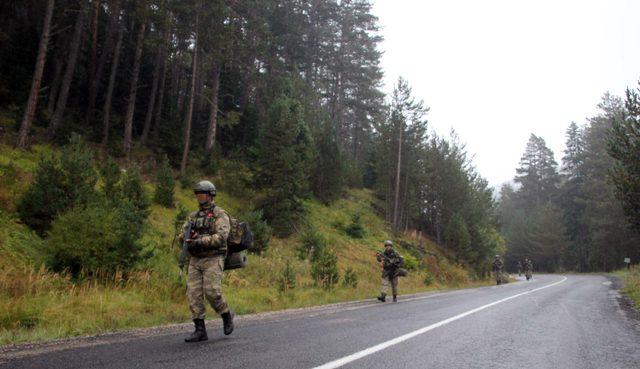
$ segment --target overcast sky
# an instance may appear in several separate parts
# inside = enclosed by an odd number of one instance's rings
[[[474,157],[474,164],[492,186],[498,186],[514,177],[516,167],[531,133],[542,136],[554,152],[559,163],[564,149],[565,131],[571,120],[583,125],[586,118],[598,112],[596,106],[605,91],[621,96],[627,86],[635,86],[640,73],[640,1],[628,0],[575,1],[571,0],[502,1],[476,0],[374,0],[374,12],[379,18],[385,40],[380,47],[384,52],[382,66],[385,72],[385,91],[390,92],[399,75],[408,80],[416,96],[432,109],[428,116],[431,128],[441,135],[447,135],[453,127]]]

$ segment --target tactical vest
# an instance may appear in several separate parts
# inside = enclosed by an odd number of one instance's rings
[[[211,208],[203,209],[193,213],[190,219],[192,232],[196,232],[199,236],[214,235],[215,233],[215,223],[217,219],[215,214],[216,206],[212,206]],[[192,256],[199,257],[207,257],[221,255],[225,255],[227,246],[225,242],[219,249],[206,249],[195,253],[191,252]]]

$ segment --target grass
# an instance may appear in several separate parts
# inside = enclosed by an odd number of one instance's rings
[[[16,220],[13,208],[15,201],[26,188],[41,153],[52,152],[49,146],[37,146],[29,152],[15,150],[6,145],[0,145],[0,168],[10,168],[0,172],[0,182],[9,192],[5,197],[0,193],[0,282],[0,344],[36,341],[189,321],[190,315],[185,296],[185,280],[178,280],[178,247],[171,244],[173,237],[173,222],[179,207],[171,209],[153,205],[143,240],[146,249],[151,256],[126,278],[119,274],[112,276],[96,276],[76,282],[67,275],[54,273],[43,267],[44,259],[40,252],[46,242]],[[223,284],[223,291],[231,307],[238,313],[243,314],[369,298],[377,295],[380,285],[380,266],[375,262],[374,252],[382,249],[382,242],[389,237],[395,241],[401,254],[416,256],[418,268],[400,280],[400,293],[405,294],[438,289],[491,284],[491,281],[473,281],[467,271],[451,262],[438,246],[414,233],[392,238],[387,225],[374,211],[372,204],[375,200],[373,194],[366,190],[349,190],[345,197],[327,207],[313,200],[304,203],[308,213],[306,226],[319,231],[337,255],[341,282],[329,291],[316,287],[311,277],[311,263],[306,260],[299,260],[295,255],[296,246],[301,242],[303,230],[286,239],[272,238],[268,248],[262,255],[249,255],[249,268],[227,272]],[[219,192],[218,204],[237,217],[249,208],[248,201]],[[278,291],[278,281],[288,261],[296,273],[296,287],[285,292]],[[191,210],[198,207],[190,189],[182,189],[176,185],[175,201]],[[354,214],[360,214],[365,233],[363,238],[353,239],[345,231]],[[351,268],[357,275],[358,287],[343,286],[342,279],[346,268]],[[427,287],[424,282],[427,272],[434,278]],[[153,184],[148,181],[145,185],[151,196]],[[417,248],[428,253],[416,253]]]
[[[640,310],[640,265],[635,265],[627,271],[622,272],[617,274],[622,275],[624,286],[623,291],[634,303],[636,309]]]

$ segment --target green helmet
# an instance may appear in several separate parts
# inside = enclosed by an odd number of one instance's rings
[[[194,193],[207,193],[211,195],[212,197],[217,195],[216,194],[216,188],[215,186],[212,182],[205,180],[198,182],[194,188]]]
[[[386,240],[384,243],[385,246],[393,246],[393,244],[391,240]]]

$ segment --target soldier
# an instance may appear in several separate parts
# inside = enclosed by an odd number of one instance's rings
[[[503,261],[501,260],[500,255],[495,255],[495,257],[493,263],[493,269],[495,274],[496,282],[497,285],[500,285],[502,281],[501,277],[503,265]]]
[[[525,270],[525,275],[527,280],[531,279],[532,277],[532,276],[533,267],[531,259],[525,258],[524,266]]]
[[[517,264],[518,275],[521,276],[522,274],[522,262],[520,261],[518,261]]]
[[[225,335],[231,334],[234,328],[233,321],[233,314],[222,295],[221,288],[227,245],[227,240],[230,230],[230,219],[223,209],[215,205],[214,200],[216,189],[210,181],[200,181],[193,189],[199,203],[199,210],[190,214],[183,227],[183,231],[190,222],[191,228],[191,237],[186,240],[190,257],[188,268],[187,285],[187,297],[195,326],[195,330],[189,337],[185,338],[185,342],[195,342],[208,340],[205,324],[205,298],[216,312],[221,315],[223,322],[223,330]],[[182,232],[180,240],[184,237]]]
[[[377,298],[380,302],[385,302],[388,285],[390,283],[392,288],[393,298],[393,302],[397,302],[398,269],[402,266],[402,258],[393,248],[392,240],[388,240],[384,242],[385,249],[383,253],[377,253],[376,256],[377,261],[382,263],[383,268],[382,277],[382,283],[381,294]]]

